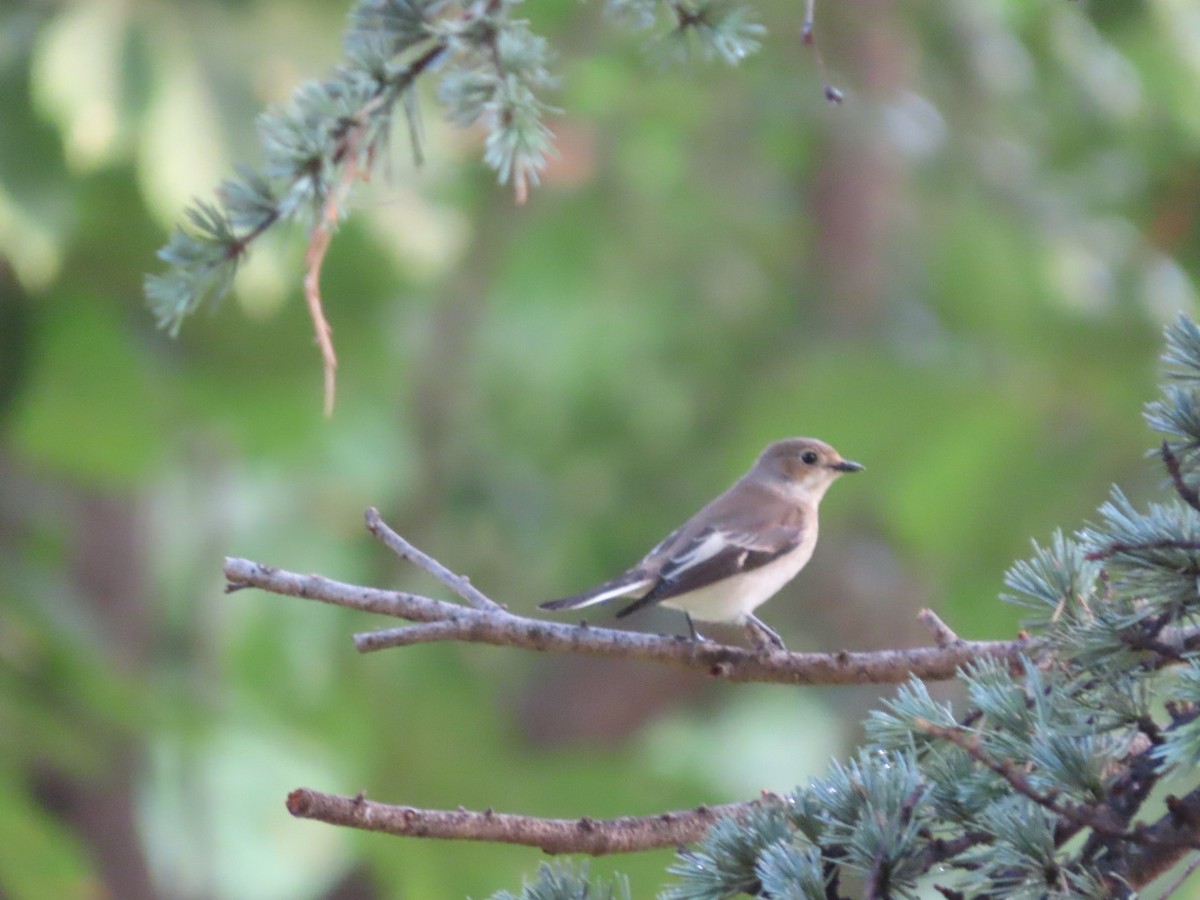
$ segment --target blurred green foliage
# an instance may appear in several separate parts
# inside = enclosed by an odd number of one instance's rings
[[[9,897],[456,897],[517,888],[539,861],[531,851],[355,835],[286,817],[282,799],[298,784],[415,805],[486,807],[555,816],[637,813],[744,797],[747,783],[786,790],[848,746],[875,691],[748,691],[651,669],[536,658],[475,647],[427,646],[358,658],[348,639],[367,617],[254,594],[221,594],[220,557],[234,554],[345,580],[438,591],[364,536],[361,509],[376,504],[409,539],[517,610],[582,587],[631,561],[740,472],[769,439],[816,434],[869,468],[825,503],[822,545],[808,571],[762,612],[795,648],[883,647],[927,641],[911,620],[927,604],[966,637],[1006,637],[1018,613],[996,601],[1005,567],[1057,527],[1077,527],[1118,480],[1134,499],[1146,492],[1140,405],[1153,395],[1161,323],[1194,306],[1200,259],[1200,61],[1190,0],[819,5],[817,40],[847,103],[827,106],[813,57],[798,44],[796,4],[763,3],[764,48],[738,68],[698,64],[661,69],[645,54],[646,38],[607,24],[598,5],[527,4],[526,15],[559,52],[558,155],[527,207],[516,208],[481,165],[479,144],[427,114],[428,164],[415,172],[403,146],[332,243],[322,286],[341,361],[335,417],[321,417],[321,373],[300,291],[303,233],[264,246],[240,275],[235,298],[167,339],[143,306],[140,280],[183,206],[254,154],[254,115],[335,62],[343,10],[335,3],[207,0],[154,4],[15,2],[0,7],[0,561],[0,894]],[[593,864],[593,873],[629,872],[635,896],[649,896],[665,878],[668,852]],[[751,753],[754,733],[797,735],[793,767]]]

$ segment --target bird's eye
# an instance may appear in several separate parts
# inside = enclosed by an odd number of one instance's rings
[[[805,464],[812,465],[816,464],[819,458],[818,454],[814,451],[810,450],[801,454],[801,459]]]

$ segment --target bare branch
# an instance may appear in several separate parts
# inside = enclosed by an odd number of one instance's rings
[[[356,649],[363,653],[390,648],[458,639],[462,624],[455,620],[440,621],[354,634],[353,638]]]
[[[759,800],[639,816],[604,819],[552,819],[483,810],[433,810],[377,803],[360,796],[347,797],[301,788],[290,792],[286,805],[292,816],[401,836],[514,844],[538,848],[549,854],[584,853],[595,856],[680,846],[698,840],[719,818],[742,815],[760,803],[778,801],[776,795],[765,793]]]
[[[253,586],[277,594],[304,598],[423,623],[439,623],[438,629],[403,628],[355,636],[356,647],[362,652],[435,640],[455,640],[540,651],[645,660],[702,671],[731,681],[789,684],[837,684],[898,683],[913,675],[926,680],[949,680],[965,664],[988,656],[1016,666],[1021,655],[1036,655],[1039,645],[1035,640],[960,642],[950,646],[867,652],[797,653],[783,651],[763,652],[708,642],[693,642],[677,636],[662,636],[526,618],[500,610],[475,609],[413,594],[348,584],[313,575],[302,575],[239,558],[226,558],[224,572],[230,590]]]
[[[477,609],[499,611],[505,608],[489,598],[471,584],[469,578],[454,573],[406,541],[383,521],[377,509],[373,507],[366,509],[365,518],[368,530],[399,556],[417,565],[449,588]]]

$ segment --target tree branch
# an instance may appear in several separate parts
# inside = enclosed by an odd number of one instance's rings
[[[1182,474],[1179,459],[1172,450],[1168,441],[1164,440],[1159,451],[1177,493],[1183,501],[1195,510],[1200,511],[1200,494],[1186,483]]]
[[[478,609],[408,593],[348,584],[313,575],[303,575],[243,559],[226,558],[224,568],[228,592],[250,587],[422,623],[438,623],[436,628],[420,625],[359,634],[353,639],[361,652],[432,641],[453,640],[550,652],[645,660],[702,671],[730,681],[790,684],[829,684],[898,683],[913,675],[926,680],[949,680],[968,663],[988,656],[1016,665],[1021,655],[1035,654],[1039,645],[1034,640],[961,642],[948,646],[867,652],[799,653],[783,651],[763,652],[709,642],[694,642],[678,636],[663,636],[531,619],[498,609]]]
[[[353,641],[360,652],[446,640],[514,647],[545,652],[566,652],[615,658],[640,659],[699,670],[731,681],[801,684],[899,683],[914,675],[927,681],[952,679],[963,665],[989,656],[1016,665],[1021,655],[1034,655],[1039,645],[1033,640],[967,642],[960,639],[931,612],[924,620],[939,637],[939,646],[868,652],[802,653],[745,649],[706,641],[697,643],[678,636],[654,635],[587,626],[586,621],[577,626],[514,615],[476,589],[467,578],[454,573],[404,540],[383,522],[376,508],[369,508],[364,515],[368,529],[397,554],[424,569],[473,606],[468,607],[414,594],[342,583],[314,575],[302,575],[240,558],[225,559],[226,592],[250,587],[404,619],[422,624],[356,634]]]
[[[748,649],[705,641],[697,643],[675,635],[665,636],[541,620],[513,614],[475,588],[466,577],[454,573],[404,540],[384,523],[373,507],[365,515],[368,529],[397,554],[421,567],[470,603],[471,607],[414,594],[342,583],[315,575],[303,575],[239,558],[226,558],[224,569],[227,593],[249,587],[404,619],[418,624],[355,634],[355,647],[361,652],[440,641],[459,641],[549,652],[644,660],[698,670],[735,682],[838,685],[899,683],[913,676],[929,681],[952,679],[962,666],[988,657],[1016,667],[1021,657],[1036,656],[1044,645],[1025,636],[1013,641],[964,641],[930,611],[923,611],[919,618],[933,633],[938,646],[864,652],[802,653],[765,649]],[[1188,647],[1200,642],[1200,626],[1169,630]]]
[[[1147,843],[1144,835],[1138,831],[1129,831],[1116,821],[1107,807],[1085,805],[1062,799],[1053,792],[1038,790],[1018,767],[1009,761],[992,757],[981,745],[979,736],[961,728],[945,727],[924,719],[918,719],[915,724],[921,731],[948,741],[964,751],[974,760],[1003,778],[1012,789],[1075,826],[1086,828],[1109,837],[1139,843]]]
[[[1167,797],[1168,813],[1152,825],[1139,829],[1142,846],[1133,851],[1128,862],[1127,880],[1135,886],[1147,884],[1167,871],[1189,853],[1200,851],[1200,787],[1181,798]]]
[[[295,817],[402,836],[504,843],[538,848],[549,854],[584,853],[594,856],[675,847],[699,840],[718,818],[742,815],[763,802],[779,800],[776,795],[765,793],[759,800],[640,816],[605,819],[554,819],[495,812],[491,810],[433,810],[377,803],[362,796],[347,797],[301,788],[292,791],[287,798],[287,810]]]
[[[1093,835],[1104,835],[1110,842],[1119,841],[1128,846],[1122,877],[1114,882],[1114,887],[1145,886],[1177,863],[1188,853],[1200,850],[1200,787],[1183,798],[1167,797],[1168,813],[1150,827],[1138,825],[1130,830],[1125,827],[1135,812],[1131,807],[1117,812],[1111,804],[1096,806],[1076,804],[1035,788],[1018,767],[1007,761],[994,758],[983,749],[977,736],[958,728],[947,728],[925,720],[916,723],[920,730],[953,743],[982,765],[1003,777],[1013,790],[1052,812],[1071,827],[1092,829]],[[1120,858],[1116,849],[1110,846],[1113,861]],[[1147,750],[1136,755],[1150,762]],[[1149,790],[1148,786],[1139,795],[1139,802]]]
[[[939,646],[859,653],[793,653],[782,650],[754,650],[665,636],[543,621],[515,615],[400,537],[371,509],[366,512],[367,526],[381,541],[455,591],[470,606],[412,594],[338,582],[316,575],[302,575],[243,559],[226,558],[224,569],[229,592],[249,587],[404,619],[413,624],[354,635],[359,652],[438,641],[455,640],[550,652],[569,652],[614,658],[638,659],[700,670],[731,681],[794,684],[895,683],[914,676],[927,680],[952,679],[964,665],[982,658],[996,658],[1015,668],[1046,646],[1037,640],[974,642],[962,640],[934,614],[924,610],[920,617]],[[407,836],[495,842],[537,847],[548,853],[621,854],[697,841],[720,816],[742,815],[754,806],[777,798],[769,793],[754,801],[635,817],[550,819],[485,811],[412,809],[300,788],[288,795],[288,809],[293,815],[334,824]],[[920,721],[917,728],[951,742],[1006,780],[1011,788],[1054,813],[1064,826],[1088,830],[1122,846],[1123,878],[1134,884],[1145,884],[1200,847],[1200,788],[1182,799],[1168,798],[1169,813],[1151,826],[1129,824],[1154,778],[1140,778],[1118,809],[1074,803],[1056,793],[1038,790],[1017,766],[992,757],[969,731]],[[929,865],[988,839],[974,832],[958,842],[938,843],[926,854]],[[878,896],[886,895],[883,868],[869,877]],[[1184,641],[1196,637],[1194,628],[1170,630]]]

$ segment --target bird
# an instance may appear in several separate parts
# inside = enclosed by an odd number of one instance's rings
[[[634,601],[617,612],[618,619],[656,604],[684,612],[693,641],[704,641],[693,621],[740,624],[758,649],[785,649],[781,636],[755,616],[753,611],[791,581],[810,560],[818,538],[818,507],[829,486],[843,474],[863,471],[864,465],[843,458],[832,446],[813,437],[795,437],[776,441],[765,448],[747,473],[648,552],[640,562],[616,577],[580,593],[539,604],[543,610],[574,610],[622,597]]]

